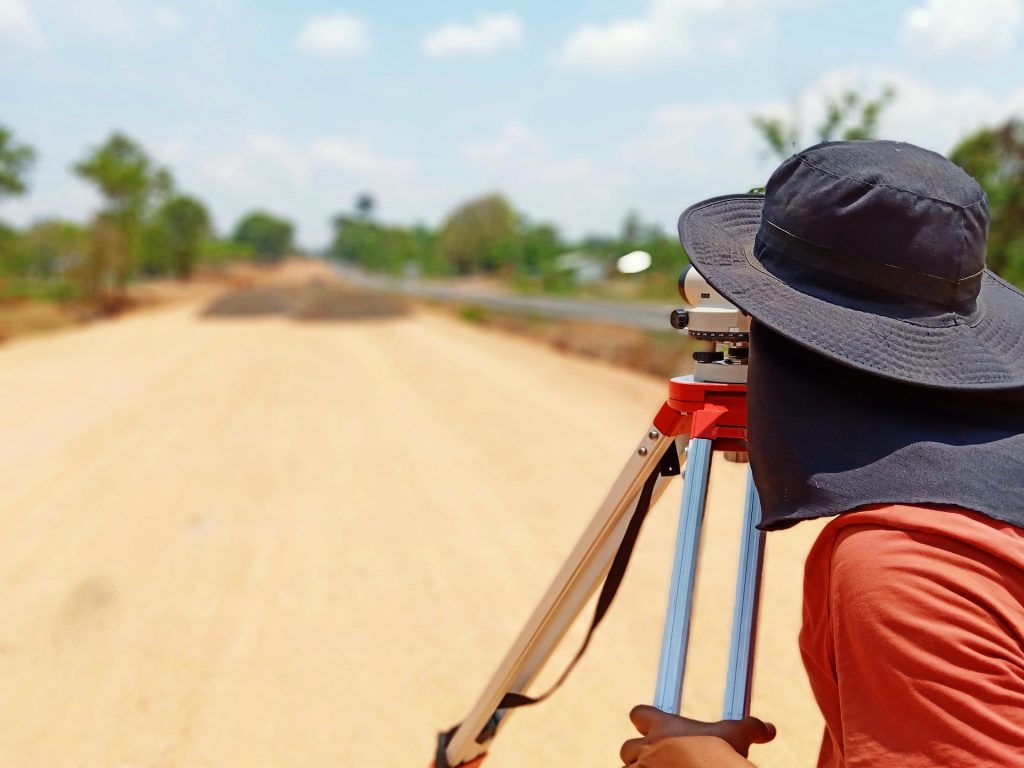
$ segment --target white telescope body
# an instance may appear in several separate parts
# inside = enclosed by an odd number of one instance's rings
[[[720,295],[691,265],[686,270],[680,285],[680,294],[688,306],[687,312],[688,318],[687,331],[692,335],[699,338],[703,334],[726,334],[731,336],[750,333],[750,318]]]

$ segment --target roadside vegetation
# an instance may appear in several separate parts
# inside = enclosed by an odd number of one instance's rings
[[[580,293],[605,297],[673,299],[676,279],[688,262],[674,235],[632,213],[626,216],[617,235],[566,239],[554,224],[531,220],[497,192],[469,200],[452,211],[435,230],[421,224],[410,227],[380,222],[375,217],[376,200],[370,192],[358,196],[351,211],[337,215],[333,221],[334,237],[327,255],[339,262],[398,277],[486,277],[525,292]],[[988,257],[989,268],[1024,288],[1024,120],[1014,119],[1002,125],[984,128],[966,137],[951,150],[948,156],[975,177],[986,191],[992,212]],[[875,97],[848,91],[826,102],[822,121],[811,131],[804,130],[797,119],[758,115],[752,119],[769,152],[781,159],[815,141],[877,139],[880,117],[898,96],[892,88],[885,88]],[[617,276],[615,259],[635,249],[649,252],[652,266],[643,275]]]
[[[294,250],[292,223],[265,211],[255,211],[244,216],[228,236],[218,235],[207,207],[201,199],[178,188],[170,171],[156,164],[141,145],[124,134],[115,132],[102,143],[87,150],[69,171],[96,187],[103,201],[100,209],[90,221],[79,222],[56,218],[37,221],[20,230],[0,220],[0,301],[45,301],[73,306],[78,315],[117,313],[130,302],[129,287],[138,279],[173,278],[187,282],[198,269],[219,269],[238,262],[274,263]],[[0,201],[26,194],[37,151],[0,125]]]
[[[95,314],[115,313],[130,303],[129,287],[138,279],[173,278],[187,282],[198,270],[221,269],[235,263],[273,264],[295,250],[293,223],[267,210],[253,209],[225,232],[218,232],[205,202],[178,186],[170,170],[157,164],[139,143],[118,131],[86,151],[68,171],[97,188],[103,204],[90,221],[49,218],[19,228],[3,222],[2,203],[27,193],[38,151],[0,124],[0,301],[50,302]],[[688,262],[674,235],[632,213],[626,214],[617,234],[567,239],[554,223],[530,219],[497,191],[457,205],[436,227],[388,223],[378,220],[376,197],[366,191],[355,198],[352,208],[333,217],[333,236],[325,255],[341,264],[399,278],[481,278],[521,292],[585,294],[607,298],[672,300],[676,279]],[[988,263],[992,270],[1024,288],[1024,118],[975,131],[950,150],[949,157],[978,179],[987,193],[991,212]],[[890,88],[871,98],[850,91],[826,103],[821,124],[807,132],[796,119],[759,115],[752,119],[768,151],[780,158],[813,141],[876,138],[881,114],[898,97]],[[618,258],[637,249],[651,255],[651,267],[641,275],[618,275],[614,267]]]
[[[375,200],[371,193],[359,194],[351,211],[337,215],[333,221],[333,237],[327,256],[345,264],[401,278],[489,276],[523,292],[567,293],[584,291],[614,293],[606,281],[614,277],[615,259],[632,250],[645,250],[652,255],[652,270],[632,281],[633,290],[653,296],[671,296],[676,278],[688,262],[676,239],[656,226],[643,222],[637,213],[628,213],[617,236],[588,236],[577,241],[566,240],[553,223],[533,220],[515,209],[510,201],[496,191],[467,201],[450,212],[435,230],[422,224],[409,227],[382,223],[375,218]]]

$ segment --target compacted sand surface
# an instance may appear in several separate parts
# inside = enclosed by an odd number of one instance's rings
[[[302,322],[284,317],[203,317],[202,304],[187,304],[0,348],[0,765],[24,768],[204,766],[228,767],[427,766],[435,732],[464,716],[664,398],[660,381],[552,352],[535,344],[426,313],[360,320]],[[621,594],[586,657],[553,700],[511,718],[488,759],[489,766],[618,766],[618,743],[632,735],[625,713],[652,696],[679,494],[678,481],[650,515]],[[762,767],[811,765],[821,729],[796,651],[802,559],[818,527],[804,526],[770,536],[754,713],[777,723],[780,738],[751,755]],[[714,477],[687,708],[694,716],[717,717],[732,604],[733,563],[745,467],[722,463]],[[580,636],[575,631],[554,666],[564,663]]]

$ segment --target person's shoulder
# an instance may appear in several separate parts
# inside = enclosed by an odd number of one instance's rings
[[[976,511],[952,505],[918,504],[880,504],[862,507],[838,517],[823,529],[808,559],[809,565],[813,560],[818,571],[828,570],[831,580],[845,579],[864,589],[875,583],[891,584],[895,579],[906,580],[940,565],[947,568],[983,560],[999,569],[1024,570],[1024,530]]]

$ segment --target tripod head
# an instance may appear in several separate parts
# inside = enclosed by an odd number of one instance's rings
[[[680,274],[678,282],[679,294],[688,308],[674,310],[669,319],[674,328],[685,332],[697,342],[697,348],[693,353],[695,382],[746,383],[749,346],[750,317],[722,297],[691,265]]]

